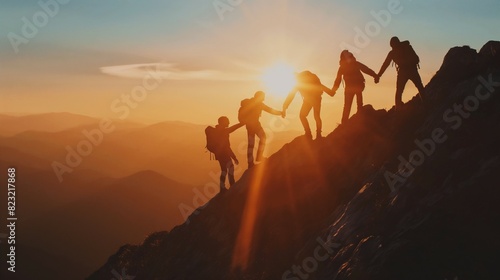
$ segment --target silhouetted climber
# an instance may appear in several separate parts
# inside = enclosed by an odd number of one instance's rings
[[[378,74],[379,78],[381,77],[392,61],[396,64],[397,73],[397,80],[395,102],[396,108],[403,106],[402,95],[406,84],[410,79],[418,89],[421,99],[424,92],[424,87],[420,76],[418,72],[419,64],[420,61],[418,56],[408,41],[401,42],[398,37],[391,37],[390,44],[392,48],[382,66]]]
[[[363,106],[363,100],[362,93],[365,87],[365,80],[362,72],[363,72],[373,77],[376,84],[379,80],[378,76],[374,71],[363,64],[357,61],[353,54],[347,50],[343,50],[340,56],[340,65],[332,91],[334,95],[338,89],[343,78],[345,82],[345,99],[342,120],[343,125],[349,118],[354,96],[357,98],[357,109],[359,113]]]
[[[261,91],[257,91],[254,95],[254,97],[249,99],[245,99],[241,101],[241,106],[238,113],[238,118],[240,122],[246,125],[248,138],[247,158],[248,162],[248,168],[254,167],[254,154],[255,136],[259,137],[259,143],[256,156],[255,161],[262,161],[266,142],[266,135],[259,120],[262,112],[262,110],[274,115],[282,115],[282,112],[271,108],[263,103],[265,99],[265,93]]]
[[[305,137],[312,138],[311,129],[307,117],[311,110],[313,108],[314,117],[316,122],[317,138],[321,138],[322,126],[322,122],[320,114],[321,112],[321,101],[323,92],[326,92],[333,97],[333,92],[328,88],[322,84],[318,76],[309,71],[304,71],[297,74],[297,84],[291,92],[290,92],[283,105],[284,116],[286,115],[286,111],[293,100],[297,92],[300,92],[303,98],[303,103],[300,112],[300,119],[305,131]]]
[[[208,126],[205,131],[207,139],[207,149],[214,154],[219,163],[221,168],[220,183],[220,191],[222,192],[226,190],[225,185],[226,175],[229,175],[229,182],[231,187],[235,183],[234,174],[234,168],[233,159],[236,164],[240,164],[230,146],[229,134],[236,130],[245,124],[240,123],[229,127],[230,123],[228,117],[223,116],[218,119],[218,124],[214,127]]]

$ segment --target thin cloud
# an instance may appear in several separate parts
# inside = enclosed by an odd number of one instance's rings
[[[240,73],[232,73],[209,69],[193,70],[188,70],[178,67],[177,64],[171,63],[144,63],[142,64],[133,64],[101,67],[100,70],[103,74],[119,77],[134,79],[141,79],[149,74],[161,79],[183,81],[191,81],[195,80],[210,81],[246,81],[254,79],[252,75]]]

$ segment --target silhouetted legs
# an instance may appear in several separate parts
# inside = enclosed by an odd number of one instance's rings
[[[299,118],[300,116],[300,120],[304,128],[305,132],[306,135],[312,137],[312,135],[309,123],[308,124],[307,116],[312,108],[312,105],[308,103],[304,102],[301,108]]]
[[[218,159],[221,169],[220,182],[220,186],[221,192],[225,190],[226,190],[225,185],[226,176],[229,175],[229,183],[231,187],[235,182],[234,175],[234,166],[233,162],[229,156],[225,156],[219,159]]]
[[[321,98],[320,100],[314,103],[313,104],[313,110],[314,118],[316,123],[317,133],[317,138],[321,138],[322,127],[321,112]]]
[[[300,112],[300,119],[305,131],[305,135],[309,137],[312,137],[311,129],[309,123],[307,119],[308,114],[310,113],[311,109],[313,109],[314,117],[316,123],[317,133],[317,138],[321,137],[322,126],[321,113],[321,99],[317,100],[304,100]]]
[[[422,95],[425,89],[424,88],[420,75],[419,75],[417,67],[413,67],[408,69],[399,69],[397,79],[396,93],[395,100],[396,108],[401,107],[403,104],[402,99],[402,95],[407,82],[410,80],[414,83],[417,88],[419,92],[420,97],[423,98]]]
[[[345,100],[342,118],[342,124],[344,124],[349,118],[354,96],[356,96],[357,106],[357,110],[358,112],[362,109],[363,105],[363,100],[362,93],[364,89],[364,84],[360,86],[346,86],[345,93]]]
[[[266,135],[261,125],[257,125],[247,125],[248,146],[247,151],[247,156],[248,164],[249,168],[253,166],[254,164],[254,157],[253,157],[255,142],[255,137],[256,135],[259,139],[259,143],[257,151],[256,159],[257,161],[261,161],[263,159],[263,155],[266,143]]]

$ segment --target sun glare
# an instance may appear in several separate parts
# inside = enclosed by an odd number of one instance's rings
[[[273,65],[265,70],[262,76],[262,80],[264,84],[266,92],[273,95],[280,96],[285,96],[292,90],[296,83],[294,69],[291,65],[281,62]]]

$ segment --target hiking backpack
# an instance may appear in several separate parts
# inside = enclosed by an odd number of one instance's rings
[[[322,95],[323,91],[320,87],[321,86],[321,82],[318,76],[315,74],[309,71],[305,71],[301,73],[300,74],[300,83],[306,87],[306,89],[305,90],[301,90],[300,92],[303,98],[313,98],[318,97]]]
[[[418,65],[420,61],[418,56],[408,41],[403,41],[405,42],[401,42],[401,45],[394,55],[394,61],[398,66],[405,65]]]
[[[220,132],[214,127],[213,126],[209,126],[205,129],[206,141],[206,148],[210,153],[215,155],[219,154],[220,150],[221,150],[222,136]]]
[[[238,111],[238,119],[240,123],[247,124],[258,120],[260,116],[260,113],[257,107],[259,105],[254,101],[252,97],[251,99],[245,99],[241,101],[240,107]]]

